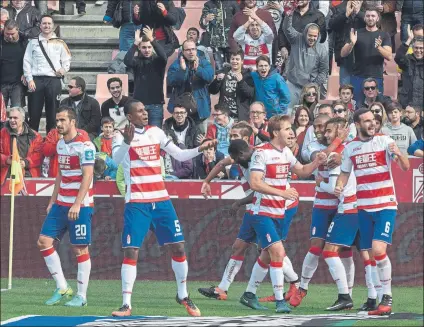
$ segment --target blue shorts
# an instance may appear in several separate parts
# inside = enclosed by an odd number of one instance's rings
[[[237,238],[247,243],[258,243],[263,250],[274,243],[281,241],[281,237],[277,231],[275,226],[274,219],[266,216],[254,215],[246,212],[243,218],[242,224],[239,231]]]
[[[286,241],[291,224],[293,219],[297,212],[298,208],[298,206],[297,206],[285,211],[285,217],[282,219],[273,219],[278,233],[279,233],[281,241]]]
[[[171,201],[172,200],[167,200],[153,203],[136,203],[134,202],[126,203],[124,211],[124,225],[122,235],[122,247],[125,248],[129,247],[133,248],[137,248],[141,247],[143,241],[150,228],[155,233],[158,243],[161,246],[167,244],[184,242],[183,230]]]
[[[378,211],[372,212],[368,212],[364,210],[358,210],[359,223],[360,237],[360,246],[362,250],[368,250],[372,248],[372,241],[375,240],[381,241],[391,245],[392,241],[392,236],[395,226],[395,219],[397,210],[391,209],[385,209]]]
[[[338,213],[330,224],[329,229],[328,227],[326,242],[331,244],[349,247],[353,245],[358,231],[359,227],[358,215],[356,213],[346,214],[342,214]]]
[[[326,238],[327,232],[330,225],[337,213],[337,209],[329,209],[331,210],[326,209],[316,208],[314,206],[312,213],[312,219],[310,229],[310,239],[316,238],[325,240]]]
[[[45,220],[41,229],[40,234],[54,239],[61,240],[66,231],[69,231],[70,243],[74,245],[89,245],[91,242],[91,224],[93,212],[93,207],[81,207],[79,217],[75,220],[68,220],[68,213],[71,207],[54,204],[53,205]]]

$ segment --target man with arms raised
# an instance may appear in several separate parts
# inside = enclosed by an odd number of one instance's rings
[[[337,180],[335,194],[339,196],[343,191],[347,183],[352,170],[356,176],[357,184],[357,194],[359,226],[361,236],[360,245],[362,251],[371,250],[376,261],[384,295],[377,309],[369,312],[369,315],[387,315],[391,313],[392,301],[391,285],[392,271],[391,263],[386,253],[387,249],[387,244],[391,244],[397,208],[397,203],[391,171],[391,161],[395,161],[402,170],[406,171],[410,167],[407,155],[402,154],[394,141],[388,136],[375,133],[375,117],[369,109],[360,109],[354,113],[354,121],[358,130],[358,136],[345,147],[340,175]]]
[[[167,245],[172,257],[172,267],[176,278],[178,291],[175,301],[185,307],[188,313],[193,316],[201,316],[200,311],[188,296],[187,283],[188,265],[184,248],[184,238],[183,231],[167,191],[161,174],[160,153],[161,148],[178,161],[185,161],[193,158],[200,154],[203,150],[216,145],[216,140],[208,141],[204,143],[198,148],[182,150],[173,143],[160,128],[153,126],[144,126],[143,123],[148,115],[144,105],[138,101],[134,100],[126,102],[124,109],[130,124],[126,126],[122,135],[118,134],[114,137],[112,149],[114,161],[123,167],[127,187],[126,202],[124,213],[124,225],[122,235],[122,245],[124,249],[124,258],[121,272],[122,282],[123,304],[119,310],[112,312],[112,316],[131,316],[131,298],[133,286],[137,275],[137,262],[139,249],[148,231],[151,227],[160,245]]]
[[[59,303],[64,298],[72,295],[73,291],[66,281],[63,273],[59,256],[53,245],[55,239],[60,240],[68,229],[73,251],[77,258],[78,266],[77,278],[78,286],[78,293],[73,299],[64,305],[78,307],[87,305],[86,293],[91,269],[91,263],[88,246],[91,242],[91,223],[93,211],[93,170],[96,151],[94,145],[90,140],[87,134],[80,134],[76,128],[76,113],[71,107],[64,107],[59,109],[56,115],[56,123],[59,134],[63,136],[58,142],[57,148],[59,168],[53,193],[47,208],[47,216],[41,230],[37,244],[45,260],[47,266],[56,283],[56,289],[52,297],[46,301],[46,305],[53,305]]]

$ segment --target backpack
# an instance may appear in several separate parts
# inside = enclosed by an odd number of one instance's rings
[[[180,30],[180,29],[183,24],[186,17],[186,14],[184,8],[176,7],[177,15],[177,20],[176,24],[172,26],[172,29],[175,30]]]

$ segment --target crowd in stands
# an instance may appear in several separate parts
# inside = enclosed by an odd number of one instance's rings
[[[316,0],[278,1],[245,0],[231,1],[210,0],[205,2],[199,21],[202,32],[195,27],[190,27],[184,40],[178,39],[174,31],[184,20],[183,9],[175,6],[172,0],[122,1],[121,22],[114,20],[119,1],[109,0],[103,21],[119,29],[119,50],[124,53],[123,63],[134,76],[134,85],[130,96],[124,96],[122,79],[110,77],[106,82],[111,97],[102,103],[88,95],[84,79],[69,72],[72,60],[71,51],[65,42],[57,36],[54,16],[48,15],[46,1],[36,1],[37,7],[32,6],[32,1],[11,0],[9,5],[1,10],[0,64],[1,102],[1,183],[10,174],[11,152],[11,137],[16,137],[22,166],[26,177],[56,177],[58,163],[56,145],[60,137],[55,127],[55,112],[61,105],[75,109],[79,132],[88,134],[98,151],[95,169],[96,179],[116,180],[121,193],[125,192],[122,172],[111,156],[112,137],[128,123],[123,108],[130,97],[142,101],[148,112],[145,124],[162,128],[171,141],[181,148],[193,148],[210,139],[218,139],[216,148],[207,150],[195,159],[180,163],[164,153],[162,169],[165,180],[205,178],[218,161],[227,156],[230,139],[243,138],[253,146],[269,141],[266,122],[277,113],[291,115],[293,135],[288,146],[301,163],[311,162],[309,145],[324,133],[325,120],[335,117],[344,118],[348,123],[337,135],[345,142],[355,139],[357,131],[352,117],[355,110],[366,107],[374,113],[378,131],[392,137],[402,152],[423,158],[423,88],[424,72],[423,1],[405,0],[362,1],[358,0],[320,1]],[[397,67],[398,94],[385,95],[385,76],[394,73],[388,67]],[[329,79],[338,75],[338,99],[329,100],[330,86]],[[223,179],[238,179],[238,170],[230,166],[217,177]],[[44,140],[39,131],[43,108],[46,119],[46,136]],[[67,86],[69,96],[60,101],[65,74],[69,76]],[[76,0],[77,14],[85,14],[85,1]],[[400,43],[396,42],[397,24],[396,15],[400,15]],[[212,106],[210,98],[216,94],[218,104]],[[164,120],[164,111],[169,111],[170,117]],[[176,51],[177,57],[168,63]]]

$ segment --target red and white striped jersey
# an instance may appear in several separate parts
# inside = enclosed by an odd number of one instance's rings
[[[369,211],[371,212],[386,209],[397,209],[397,203],[391,171],[391,162],[392,158],[389,149],[389,144],[394,142],[389,136],[378,134],[368,141],[362,141],[358,138],[356,138],[346,145],[341,168],[342,172],[349,172],[353,170],[356,177],[357,185],[357,189],[358,209]]]
[[[89,137],[83,135],[78,132],[77,136],[69,142],[65,142],[63,138],[59,140],[56,147],[58,156],[58,164],[61,175],[61,181],[56,203],[63,206],[67,206],[71,207],[74,204],[80,188],[83,177],[83,173],[82,166],[87,165],[94,165],[96,149]],[[93,206],[93,181],[91,181],[89,189],[81,204],[82,207]]]
[[[264,173],[264,182],[273,187],[282,190],[286,190],[288,183],[288,177],[291,168],[296,165],[297,160],[289,149],[286,147],[281,151],[277,149],[270,143],[265,143],[258,146],[252,156],[250,167],[250,172],[259,171]],[[256,215],[262,215],[273,218],[284,218],[284,216],[286,205],[286,200],[282,197],[263,194],[255,191],[253,202],[250,213]]]
[[[147,126],[143,128],[135,128],[134,138],[130,145],[125,144],[123,137],[120,133],[116,133],[112,145],[113,159],[117,164],[121,164],[124,172],[125,184],[127,185],[126,202],[139,202],[150,203],[168,200],[169,198],[161,172],[160,152],[161,148],[177,160],[182,161],[188,160],[200,154],[197,149],[182,150],[173,143],[160,128],[153,126]]]
[[[358,212],[357,208],[357,204],[356,187],[357,189],[356,178],[352,171],[350,175],[347,183],[343,190],[343,192],[339,198],[338,213],[351,214]],[[330,178],[334,178],[334,188],[336,184],[337,178],[340,174],[341,170],[341,166],[339,166],[329,171]]]

